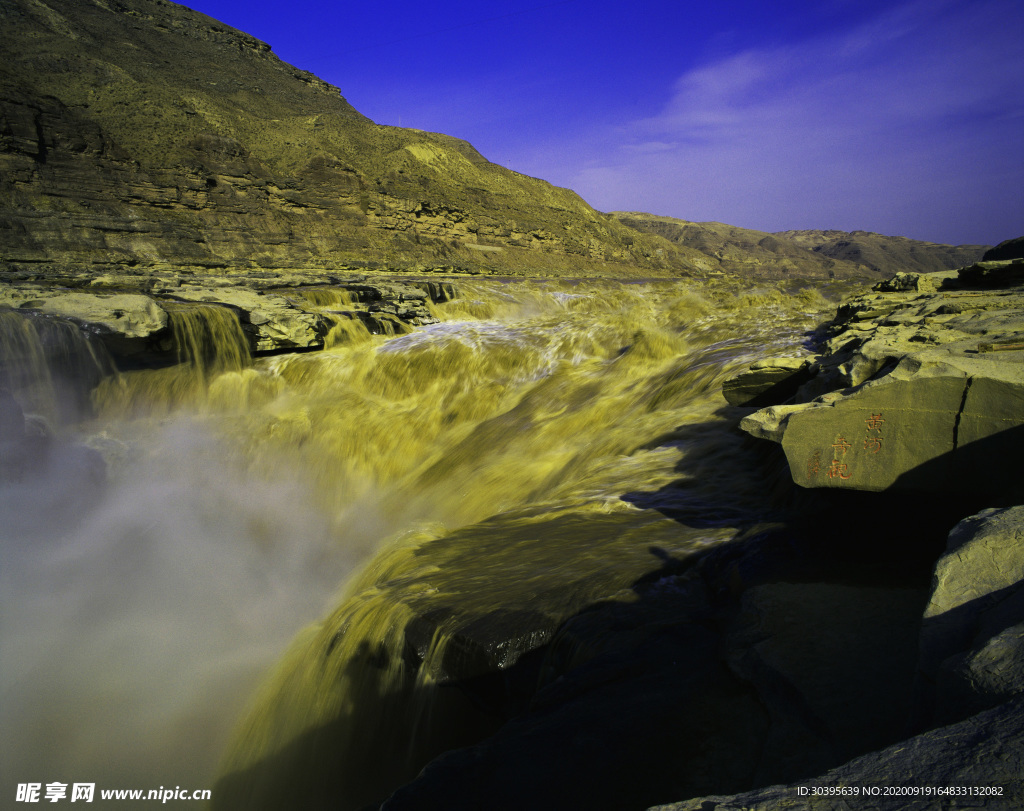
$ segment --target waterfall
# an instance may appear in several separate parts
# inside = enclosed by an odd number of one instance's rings
[[[560,665],[544,659],[544,646],[562,621],[605,599],[630,600],[631,585],[673,557],[736,537],[737,515],[764,512],[772,491],[723,412],[720,382],[740,365],[763,355],[796,354],[829,305],[814,292],[722,282],[470,282],[460,283],[460,298],[432,306],[442,322],[401,335],[376,335],[342,315],[325,351],[252,359],[234,311],[213,305],[169,307],[180,364],[106,377],[94,390],[95,415],[76,424],[78,441],[104,455],[106,487],[70,519],[47,517],[76,483],[59,464],[42,468],[35,479],[0,489],[4,633],[0,653],[7,743],[0,757],[13,780],[120,780],[122,785],[215,785],[214,806],[261,808],[327,805],[354,809],[378,802],[440,752],[487,736]],[[32,366],[32,346],[22,341],[4,367]]]
[[[103,375],[111,373],[113,366],[105,350],[88,334],[68,320],[0,308],[0,390],[5,390],[17,401],[24,412],[45,420],[51,430],[84,418],[89,412],[89,393]]]

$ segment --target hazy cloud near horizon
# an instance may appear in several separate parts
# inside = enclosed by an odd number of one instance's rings
[[[796,228],[866,229],[941,242],[1001,241],[1024,233],[1024,44],[1017,26],[999,23],[1022,19],[1013,3],[994,0],[979,3],[917,2],[902,5],[862,25],[808,41],[744,50],[687,71],[677,81],[660,113],[590,135],[591,143],[572,150],[581,157],[567,177],[565,163],[543,176],[573,188],[598,209],[638,210],[696,220],[719,220],[761,230]]]

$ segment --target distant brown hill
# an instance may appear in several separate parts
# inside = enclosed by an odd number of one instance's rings
[[[930,272],[957,268],[979,260],[989,246],[977,245],[950,246],[860,231],[850,233],[838,231],[789,231],[769,233],[712,222],[700,223],[636,212],[614,212],[614,216],[621,222],[644,232],[660,236],[677,245],[698,251],[711,259],[718,270],[728,273],[778,278],[790,275],[813,277],[877,276],[890,277],[897,272]]]
[[[968,245],[952,246],[919,241],[897,236],[887,236],[859,230],[855,232],[798,230],[778,232],[776,236],[785,238],[820,255],[850,262],[889,275],[897,271],[932,272],[959,268],[979,260],[991,246],[983,245]]]

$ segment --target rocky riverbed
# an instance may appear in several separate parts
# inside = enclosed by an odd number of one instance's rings
[[[322,349],[341,335],[329,336],[341,322],[358,320],[373,334],[398,335],[414,327],[437,322],[427,303],[442,303],[456,296],[452,283],[420,279],[377,279],[357,274],[293,273],[277,271],[219,274],[173,270],[110,274],[45,270],[35,272],[7,273],[0,294],[0,307],[71,320],[96,337],[122,366],[161,366],[182,360],[176,351],[173,313],[185,311],[192,305],[208,305],[219,309],[227,318],[236,320],[247,350],[253,355]]]
[[[905,808],[909,791],[975,786],[974,806],[1011,809],[1024,803],[1021,694],[1024,690],[1024,517],[1013,460],[1020,427],[1022,263],[1010,260],[947,273],[900,276],[833,309],[814,289],[733,283],[449,283],[442,279],[255,274],[21,277],[4,287],[4,347],[25,350],[4,366],[24,386],[1,401],[4,499],[11,572],[44,540],[68,551],[56,558],[67,582],[106,584],[83,603],[107,612],[65,619],[89,645],[48,666],[25,706],[47,706],[51,680],[67,695],[94,694],[77,663],[121,640],[124,604],[161,629],[122,663],[118,686],[145,655],[174,645],[181,582],[196,581],[189,603],[204,606],[200,626],[187,625],[189,645],[221,627],[223,605],[206,603],[232,583],[231,616],[258,596],[304,590],[337,570],[319,563],[361,545],[375,550],[328,613],[296,636],[238,728],[214,790],[215,808],[274,808],[285,797],[349,808],[550,809],[843,807],[813,786],[904,791],[870,799],[879,808]],[[56,431],[29,370],[35,362],[82,370],[83,408]],[[174,670],[173,685],[230,651],[235,659],[254,646],[232,627]],[[306,524],[317,527],[309,568],[249,555],[290,554]],[[149,547],[197,562],[128,569]],[[275,607],[255,629],[287,640],[289,612]],[[36,582],[30,570],[5,599],[27,628],[33,603],[11,598]],[[174,761],[175,734],[145,730],[163,766]],[[967,794],[929,794],[921,807],[960,808]],[[240,678],[232,669],[218,683],[238,713]],[[227,569],[207,564],[213,543],[231,543]],[[279,585],[267,591],[235,570],[250,567]],[[222,746],[227,717],[197,739]],[[96,574],[112,566],[136,575],[112,584]],[[147,585],[144,601],[120,593],[134,578]],[[23,642],[25,672],[32,672],[35,642]],[[124,755],[129,776],[150,767]],[[127,707],[141,705],[121,685],[116,692]],[[30,763],[28,747],[13,748],[18,764]],[[50,505],[25,513],[24,498]],[[161,667],[156,695],[170,691]],[[174,587],[156,588],[167,570]]]
[[[747,450],[776,494],[776,526],[750,526],[732,541],[697,555],[665,556],[663,569],[633,584],[634,602],[600,602],[562,624],[544,650],[549,671],[528,704],[482,743],[442,755],[383,805],[383,809],[568,807],[692,809],[1021,807],[1024,801],[1024,517],[1020,473],[1024,306],[1022,261],[986,262],[947,274],[902,274],[844,303],[820,333],[818,355],[761,360],[724,382],[730,413],[756,441]],[[786,492],[767,470],[791,479],[798,487]],[[674,513],[684,526],[694,517]],[[661,805],[673,794],[684,802]]]
[[[803,758],[798,780],[735,795],[706,796],[658,808],[676,811],[703,809],[974,807],[1017,809],[1024,801],[1024,509],[1024,479],[1016,462],[1024,447],[1024,260],[982,262],[950,273],[902,274],[841,305],[819,356],[802,362],[765,360],[727,381],[724,392],[733,404],[780,402],[745,417],[740,424],[749,434],[781,444],[793,480],[802,487],[852,495],[852,491],[885,491],[852,501],[872,516],[862,527],[864,548],[872,549],[872,537],[887,539],[889,561],[915,545],[927,560],[928,535],[937,531],[936,514],[985,505],[955,524],[933,569],[924,609],[909,598],[902,611],[876,602],[886,592],[862,590],[848,603],[852,625],[830,623],[828,635],[807,636],[807,626],[843,602],[842,590],[791,584],[747,589],[740,604],[756,608],[760,635],[741,657],[761,666],[760,692],[785,697],[786,716],[825,723],[831,742],[854,741],[834,720],[839,707],[861,714],[858,722],[878,733],[885,722],[867,719],[879,708],[899,740],[872,752],[866,741],[823,757],[819,773]],[[813,674],[855,651],[859,644],[868,655],[856,665],[815,685]],[[887,671],[875,696],[848,703],[844,693],[879,669]],[[896,495],[907,524],[894,534],[885,499]],[[869,620],[875,610],[888,615],[884,624]]]

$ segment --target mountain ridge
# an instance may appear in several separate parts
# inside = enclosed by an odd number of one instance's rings
[[[268,43],[167,0],[0,0],[0,17],[5,33],[5,59],[0,62],[0,264],[10,272],[33,273],[52,267],[216,270],[279,269],[381,269],[513,274],[698,276],[723,270],[775,277],[792,270],[755,261],[723,262],[705,252],[595,210],[575,192],[492,163],[467,142],[453,136],[375,124],[348,104],[339,88],[277,58]],[[791,269],[817,278],[891,275],[896,269],[828,257]]]
[[[791,230],[776,232],[765,232],[717,222],[696,222],[641,212],[611,212],[614,217],[636,229],[661,236],[675,244],[697,250],[719,263],[721,272],[741,272],[747,275],[772,275],[849,276],[892,275],[896,272],[934,272],[958,268],[981,259],[988,246],[978,245],[949,246],[897,236],[889,236],[861,230],[850,232],[835,230]]]

